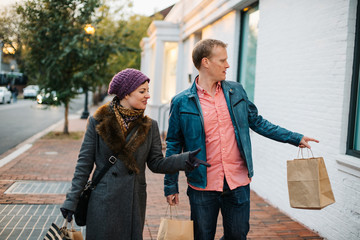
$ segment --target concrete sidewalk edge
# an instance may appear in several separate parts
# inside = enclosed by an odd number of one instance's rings
[[[60,125],[64,123],[64,119],[61,120],[53,124],[47,128],[39,132],[10,149],[1,155],[2,159],[0,159],[0,168],[14,159],[23,153],[30,149],[34,142],[41,138],[43,136],[60,126]],[[81,116],[77,113],[75,114],[70,115],[68,119],[71,120],[77,118]]]

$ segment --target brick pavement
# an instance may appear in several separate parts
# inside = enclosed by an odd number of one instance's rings
[[[0,217],[0,239],[23,239],[11,236],[15,235],[13,230],[9,229],[12,225],[6,222],[16,219],[24,219],[20,217],[15,216],[7,218],[6,214],[9,214],[10,210],[5,210],[14,206],[27,207],[45,206],[46,209],[52,209],[39,214],[39,210],[32,210],[38,214],[27,216],[25,225],[20,224],[20,220],[13,228],[19,228],[17,235],[21,234],[29,236],[28,232],[31,232],[32,236],[38,234],[39,236],[49,227],[52,220],[61,221],[60,213],[56,212],[59,207],[51,208],[55,204],[61,204],[65,198],[65,194],[5,194],[6,191],[17,182],[22,181],[44,181],[57,182],[61,181],[70,182],[73,174],[79,149],[81,144],[81,139],[77,140],[37,139],[31,148],[7,164],[0,168],[0,212],[4,212]],[[323,239],[316,234],[273,207],[256,194],[255,192],[251,191],[251,200],[250,229],[248,239],[285,239],[289,240],[296,239]],[[163,195],[163,175],[159,174],[155,174],[147,171],[147,187],[148,198],[146,220],[144,232],[144,240],[149,240],[156,239],[160,218],[165,215],[166,207],[165,197]],[[177,209],[179,219],[188,219],[190,215],[188,199],[186,195],[186,182],[184,174],[180,174],[180,203]],[[78,117],[70,119],[69,128],[70,131],[84,131],[86,124],[86,120],[82,120]],[[215,239],[219,239],[222,235],[222,223],[220,213],[219,218],[216,237]],[[25,226],[32,225],[31,222],[44,225],[42,231],[38,229],[27,229]],[[54,131],[62,131],[62,125],[59,125]],[[40,217],[46,217],[46,213],[52,217],[47,216],[46,220],[39,221]],[[1,159],[11,151],[0,156]],[[5,238],[7,233],[11,237]],[[42,239],[40,238],[26,238],[29,239]],[[24,226],[23,229],[18,226]],[[90,112],[94,111],[93,107]]]

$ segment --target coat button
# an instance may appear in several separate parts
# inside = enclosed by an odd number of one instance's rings
[[[130,169],[128,172],[129,175],[132,175],[133,173],[132,169],[131,171]]]
[[[112,172],[112,175],[116,177],[117,177],[117,173],[116,172]]]

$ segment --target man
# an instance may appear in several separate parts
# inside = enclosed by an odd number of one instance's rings
[[[224,81],[226,77],[226,71],[229,66],[227,58],[226,44],[218,40],[206,39],[197,43],[192,54],[193,62],[199,73],[191,87],[175,96],[172,101],[170,110],[169,125],[167,136],[167,156],[201,148],[198,158],[208,162],[212,167],[199,166],[196,170],[186,173],[188,184],[187,194],[190,200],[191,212],[191,218],[194,222],[194,230],[195,240],[214,240],[219,210],[221,210],[223,218],[224,235],[222,239],[245,239],[249,230],[250,198],[250,190],[249,186],[253,173],[253,168],[249,128],[262,135],[271,139],[297,146],[310,148],[308,141],[318,141],[272,124],[258,115],[256,106],[248,100],[246,93],[240,83]],[[165,195],[169,204],[174,205],[179,203],[178,188],[178,173],[176,174],[166,174],[164,182]]]

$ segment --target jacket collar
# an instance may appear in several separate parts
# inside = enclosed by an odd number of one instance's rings
[[[225,80],[221,82],[222,87],[224,92],[229,92],[227,93],[232,94],[234,93],[234,89],[232,88],[231,87],[227,81]]]
[[[190,88],[188,93],[187,94],[188,97],[190,98],[197,97],[197,92],[196,83],[196,79],[197,79],[199,75],[197,75],[194,79],[192,86]]]

